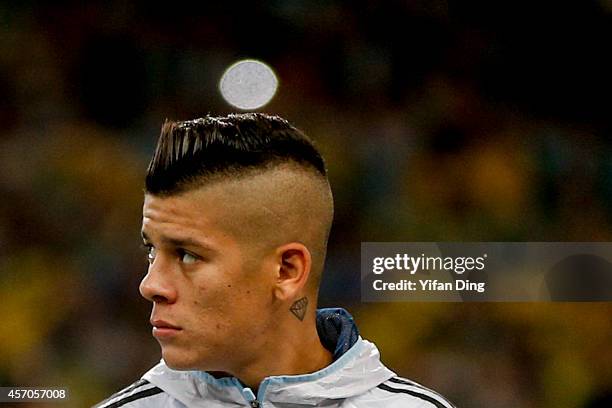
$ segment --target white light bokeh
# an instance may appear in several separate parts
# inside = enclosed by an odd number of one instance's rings
[[[247,110],[257,109],[267,104],[272,99],[276,92],[278,85],[278,80],[273,70],[266,64],[260,61],[254,60],[241,60],[230,66],[224,73],[221,78],[219,85],[220,91],[225,100],[230,104],[240,109]]]

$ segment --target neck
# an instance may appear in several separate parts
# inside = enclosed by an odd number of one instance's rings
[[[304,320],[300,321],[292,315],[287,318],[283,324],[279,324],[270,329],[274,333],[268,333],[267,340],[262,346],[254,359],[247,364],[237,368],[232,374],[255,392],[265,377],[284,375],[296,375],[313,373],[329,365],[333,360],[332,353],[321,344],[316,327],[316,317],[314,312],[306,315]]]

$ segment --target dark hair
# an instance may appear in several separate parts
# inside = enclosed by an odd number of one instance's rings
[[[325,178],[327,174],[324,160],[312,141],[302,132],[280,117],[259,113],[248,113],[244,114],[232,114],[222,117],[207,117],[181,122],[166,121],[163,125],[156,149],[147,171],[145,186],[145,192],[157,195],[169,195],[181,192],[215,176],[238,176],[253,170],[269,168],[276,165],[287,163],[293,163],[315,171]]]

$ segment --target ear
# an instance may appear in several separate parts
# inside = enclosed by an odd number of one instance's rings
[[[280,300],[293,300],[302,293],[311,272],[312,260],[310,252],[306,246],[298,242],[286,244],[277,248],[276,253],[279,267],[274,292],[275,297]]]

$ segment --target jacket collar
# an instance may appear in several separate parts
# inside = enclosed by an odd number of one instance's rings
[[[359,337],[359,332],[353,318],[345,309],[339,308],[328,308],[317,310],[316,323],[317,331],[323,346],[333,353],[333,360],[335,361],[350,349],[357,341]]]
[[[264,379],[259,387],[257,397],[249,388],[245,388],[235,377],[216,378],[204,371],[178,371],[168,368],[163,360],[148,372],[143,377],[189,407],[208,406],[216,401],[222,401],[243,404],[256,398],[261,402],[281,403],[298,402],[307,405],[316,405],[327,399],[341,399],[361,394],[392,377],[394,373],[381,364],[378,350],[375,345],[361,338],[350,314],[343,309],[319,309],[317,313],[317,330],[323,345],[333,352],[334,360],[329,366],[310,374],[285,376],[271,376]]]

